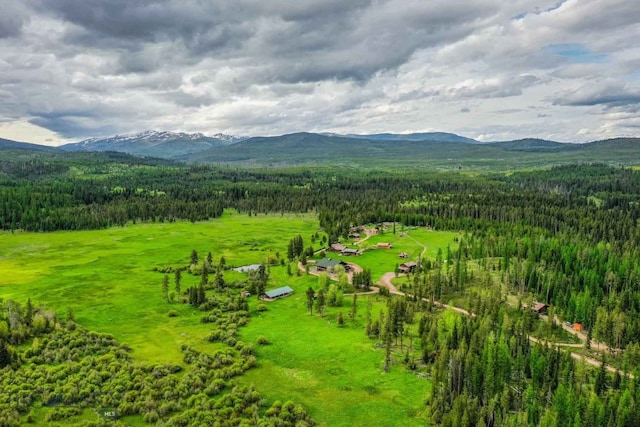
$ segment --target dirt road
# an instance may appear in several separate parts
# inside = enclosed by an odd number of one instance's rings
[[[564,348],[580,348],[584,347],[584,343],[587,339],[585,334],[575,330],[567,325],[562,324],[564,329],[580,338],[584,342],[576,344],[553,342],[544,341],[532,336],[528,337],[531,342],[535,343],[546,344],[557,347]],[[388,272],[383,275],[377,285],[387,288],[391,294],[398,295],[407,295],[399,290],[392,284],[392,279],[396,277],[395,272]],[[445,308],[450,308],[455,311],[464,315],[472,316],[476,315],[462,308],[443,303],[439,301],[432,301],[424,297],[423,300]],[[602,362],[596,359],[590,358],[574,352],[569,352],[570,356],[576,360],[582,360],[588,364],[596,367],[600,367]],[[604,351],[609,350],[607,346],[592,339],[592,348],[598,351]],[[621,375],[624,375],[624,372],[611,366],[606,366],[606,370],[613,373],[617,372]],[[627,373],[630,378],[634,378],[633,374]],[[558,321],[557,315],[555,318]]]

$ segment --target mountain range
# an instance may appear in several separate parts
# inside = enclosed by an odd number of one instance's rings
[[[141,133],[100,138],[93,138],[55,148],[0,139],[0,149],[46,151],[60,153],[116,151],[138,156],[153,157],[181,161],[263,166],[330,165],[360,167],[432,167],[442,169],[511,169],[541,166],[573,162],[598,162],[627,165],[640,163],[640,138],[621,138],[580,144],[564,143],[533,138],[509,141],[485,143],[451,133],[438,132],[428,133],[398,134],[386,133],[366,135],[348,135],[309,133],[303,132],[278,136],[258,137],[242,137],[219,134],[210,137],[200,133],[180,133],[153,131],[146,131]]]
[[[176,158],[189,155],[216,148],[223,147],[241,141],[247,138],[219,134],[209,137],[201,133],[178,133],[162,131],[146,131],[139,133],[86,139],[77,143],[62,145],[61,149],[67,151],[117,151],[140,156],[146,156],[166,158]]]

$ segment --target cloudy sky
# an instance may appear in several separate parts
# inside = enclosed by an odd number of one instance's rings
[[[0,0],[0,137],[53,145],[89,137],[141,131],[148,129],[243,135],[273,135],[301,131],[350,133],[447,131],[482,140],[502,140],[532,136],[564,141],[583,141],[640,134],[640,8],[636,0],[301,0],[170,0],[153,2],[124,0]]]

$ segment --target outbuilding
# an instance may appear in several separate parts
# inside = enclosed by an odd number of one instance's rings
[[[342,265],[346,267],[346,263],[342,261],[336,259],[330,258],[324,258],[316,262],[316,267],[318,271],[324,271],[331,270],[337,266],[338,265]]]
[[[268,301],[273,301],[273,300],[289,296],[293,293],[293,289],[288,286],[283,287],[271,290],[265,292],[261,299]]]
[[[415,262],[407,262],[400,264],[398,268],[401,273],[413,273],[415,270],[418,264]]]
[[[542,303],[538,302],[534,302],[533,308],[533,311],[539,314],[543,314],[547,312],[548,306],[547,304]]]

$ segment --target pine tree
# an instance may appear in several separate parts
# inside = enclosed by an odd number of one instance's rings
[[[0,369],[10,365],[12,361],[11,354],[4,341],[0,340]]]
[[[198,288],[197,307],[205,302],[206,302],[205,290],[203,285],[201,284]]]
[[[221,271],[219,270],[216,274],[214,281],[214,285],[216,289],[216,290],[220,291],[224,289],[225,283],[223,275]]]
[[[175,285],[175,291],[178,296],[180,295],[181,291],[181,286],[182,274],[180,269],[179,269],[175,271],[175,275],[174,279]]]
[[[208,269],[206,265],[207,264],[203,264],[201,270],[201,279],[200,283],[203,287],[204,286],[208,284]]]
[[[190,262],[191,265],[196,265],[198,262],[198,254],[196,250],[194,248],[191,253]]]

